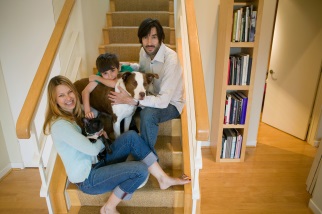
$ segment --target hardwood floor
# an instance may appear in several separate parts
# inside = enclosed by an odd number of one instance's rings
[[[296,214],[312,213],[308,207],[308,202],[311,197],[306,191],[306,180],[317,149],[311,146],[305,142],[273,128],[261,122],[258,137],[258,143],[256,148],[247,148],[245,162],[241,163],[216,163],[209,149],[203,149],[203,168],[200,173],[201,199],[201,214],[223,214],[227,213],[250,214],[254,213],[281,214],[289,213]]]
[[[38,168],[30,168],[22,170],[14,170],[0,180],[0,214],[17,214],[15,213],[23,214],[43,214],[48,213],[46,202],[45,198],[40,198],[40,188],[41,184],[40,179]]]
[[[264,124],[260,124],[257,148],[247,148],[245,162],[243,163],[216,163],[209,149],[203,149],[203,168],[200,173],[201,201],[201,214],[228,214],[232,213],[263,214],[286,214],[284,213],[301,214],[312,213],[308,207],[308,202],[311,196],[307,193],[305,183],[317,149],[300,140],[284,133]],[[37,214],[48,213],[45,199],[39,197],[40,183],[40,179],[38,169],[29,169],[22,170],[13,170],[11,173],[0,180],[0,213],[3,214]]]

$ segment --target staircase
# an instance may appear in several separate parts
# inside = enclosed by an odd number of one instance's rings
[[[175,51],[175,45],[174,12],[173,13],[174,4],[173,0],[158,0],[154,1],[148,0],[110,0],[110,12],[107,13],[106,18],[107,27],[103,29],[103,36],[104,44],[99,47],[99,52],[100,54],[108,52],[116,53],[118,56],[120,61],[131,62],[139,62],[139,52],[141,45],[137,36],[138,27],[145,18],[149,18],[158,19],[164,28],[165,38],[164,43]]]
[[[164,43],[171,48],[176,50],[176,46],[174,25],[173,0],[158,0],[154,1],[148,0],[115,0],[110,2],[110,11],[106,16],[107,27],[103,29],[104,44],[99,47],[99,53],[104,53],[109,52],[117,54],[120,61],[135,62],[139,62],[139,52],[141,45],[137,36],[138,27],[142,20],[149,17],[158,19],[163,26],[165,34],[165,39]],[[157,180],[151,175],[147,184],[142,188],[136,191],[130,201],[123,201],[119,204],[118,209],[121,213],[153,213],[157,214],[172,213],[184,213],[184,186],[175,186],[165,190],[160,190]],[[159,134],[156,146],[156,150],[159,156],[159,162],[164,171],[171,176],[178,177],[182,175],[183,171],[183,162],[181,140],[181,123],[180,119],[176,119],[160,124]],[[69,184],[67,188],[67,198],[69,198],[71,207],[70,213],[99,213],[100,208],[107,200],[111,193],[96,195],[88,195],[79,191],[77,187],[73,184]]]

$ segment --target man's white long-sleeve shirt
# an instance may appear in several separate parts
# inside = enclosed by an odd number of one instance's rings
[[[181,115],[181,113],[185,103],[182,71],[181,67],[177,53],[162,43],[159,50],[153,60],[151,60],[142,47],[140,51],[140,71],[148,73],[154,73],[159,75],[159,79],[154,78],[153,84],[154,94],[157,96],[146,96],[144,100],[140,101],[140,104],[146,107],[163,108],[167,108],[169,103],[175,106]]]

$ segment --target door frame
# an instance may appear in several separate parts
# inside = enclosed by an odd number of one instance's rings
[[[317,87],[315,99],[311,116],[311,119],[309,128],[306,141],[313,146],[318,147],[319,145],[318,146],[319,143],[316,138],[317,134],[317,130],[319,130],[319,126],[320,122],[322,119],[322,79],[321,77],[322,73],[322,60],[321,62],[319,82],[319,83]]]
[[[319,127],[320,122],[322,119],[322,60],[321,62],[319,80],[319,82],[317,86],[314,103],[311,114],[311,117],[308,129],[306,138],[306,142],[313,146],[318,147],[319,142],[316,138]],[[273,41],[274,37],[276,18],[279,4],[279,0],[277,0],[276,3],[276,7],[274,21],[273,27],[271,44],[270,49],[268,62],[267,67],[266,79],[265,82],[269,76],[270,75],[274,75],[269,73],[272,48]],[[265,101],[265,96],[266,90],[264,90],[262,105],[261,111],[263,108]],[[266,87],[266,83],[265,83],[265,87]]]

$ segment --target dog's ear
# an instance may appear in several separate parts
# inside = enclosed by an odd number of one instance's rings
[[[84,124],[84,126],[88,125],[89,123],[89,119],[88,119],[84,117],[82,120]]]
[[[125,72],[122,74],[122,78],[124,82],[125,82],[127,78],[131,75],[131,72]]]
[[[159,78],[158,74],[150,73],[146,73],[146,76],[148,84],[150,84],[153,80],[154,78],[159,79]]]

